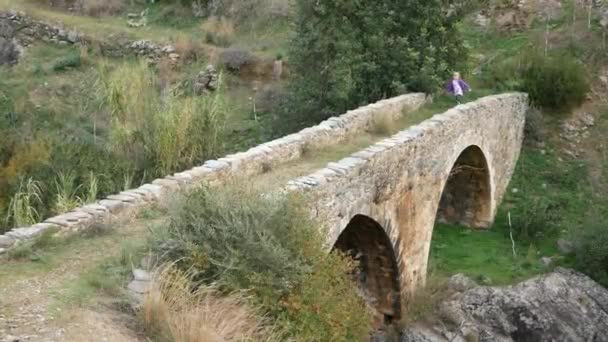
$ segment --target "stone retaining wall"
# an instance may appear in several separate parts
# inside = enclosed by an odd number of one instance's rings
[[[10,35],[21,48],[29,46],[36,41],[42,41],[62,45],[82,44],[98,46],[102,55],[112,57],[121,57],[131,55],[135,55],[154,60],[156,60],[162,57],[179,58],[179,56],[175,55],[176,49],[172,44],[161,44],[146,40],[130,40],[124,37],[114,36],[110,36],[103,40],[96,40],[81,33],[63,26],[35,19],[20,11],[0,11],[0,31],[12,31],[5,34]]]
[[[273,168],[292,160],[300,158],[305,150],[338,143],[351,136],[373,128],[375,115],[386,115],[395,119],[406,111],[415,110],[426,102],[427,98],[423,93],[408,94],[385,100],[348,112],[341,116],[331,118],[317,125],[279,139],[262,144],[247,151],[226,156],[217,160],[206,161],[203,165],[153,181],[138,188],[112,195],[93,204],[89,204],[64,214],[49,218],[43,222],[28,227],[16,228],[0,236],[0,254],[19,243],[32,239],[50,229],[58,229],[74,231],[84,229],[98,223],[104,222],[118,215],[122,215],[166,198],[172,194],[204,183],[215,184],[224,182],[234,177],[252,176],[263,173],[269,167]]]

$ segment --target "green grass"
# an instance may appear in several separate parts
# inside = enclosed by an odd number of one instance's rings
[[[553,257],[556,265],[570,266],[573,259],[559,254],[555,244],[557,240],[583,224],[591,204],[592,190],[587,179],[587,164],[581,161],[562,159],[552,149],[541,150],[525,146],[502,204],[499,208],[494,224],[489,231],[468,229],[461,227],[439,224],[435,228],[431,249],[431,265],[433,271],[442,276],[447,276],[457,273],[464,273],[476,279],[486,278],[494,285],[508,284],[528,278],[544,271],[539,262],[541,257]],[[513,257],[508,218],[510,212],[517,256]],[[528,227],[535,233],[528,237],[524,236],[521,232],[523,225]],[[532,210],[540,206],[544,211]]]
[[[512,253],[511,241],[502,229],[483,230],[475,231],[465,227],[438,224],[435,228],[433,236],[430,268],[430,272],[440,276],[448,276],[458,273],[463,273],[475,280],[496,285],[509,284],[532,276],[542,271],[536,254],[531,259],[526,250],[519,252],[515,258]]]
[[[145,244],[145,240],[125,240],[120,243],[120,251],[118,255],[109,257],[96,264],[82,272],[75,281],[71,280],[67,281],[61,288],[61,290],[55,291],[54,296],[57,301],[56,305],[68,304],[75,305],[82,305],[89,302],[101,293],[105,294],[113,298],[120,298],[126,295],[125,288],[128,282],[131,278],[131,272],[133,268],[138,268],[143,254]]]

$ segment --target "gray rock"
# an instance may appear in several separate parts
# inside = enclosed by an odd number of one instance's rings
[[[557,244],[558,249],[561,253],[566,254],[571,254],[574,250],[574,245],[571,241],[564,239],[558,239]]]
[[[148,282],[151,280],[151,276],[150,273],[144,270],[140,269],[133,269],[132,274],[133,272],[134,280],[139,281]]]
[[[463,274],[457,274],[453,276],[448,280],[448,288],[453,291],[458,292],[463,292],[467,290],[477,286],[477,284],[471,279]]]
[[[542,257],[540,260],[541,265],[546,268],[550,267],[551,266],[553,262],[552,258],[548,257]]]
[[[8,248],[12,246],[16,241],[16,240],[8,236],[4,235],[0,235],[0,248]]]
[[[142,295],[148,292],[149,292],[150,286],[150,282],[148,281],[132,280],[128,285],[128,290],[134,293],[138,294],[142,294]]]
[[[4,248],[0,248],[0,255],[4,254],[6,251],[6,249]]]
[[[433,321],[413,324],[404,331],[401,341],[416,342],[447,341],[536,341],[540,342],[559,341],[583,341],[602,342],[608,334],[608,290],[581,274],[571,270],[559,268],[552,273],[534,278],[514,286],[502,287],[476,287],[461,293],[455,293],[440,305],[440,315]],[[451,313],[447,317],[442,313]]]
[[[69,31],[67,34],[67,40],[72,43],[76,43],[77,42],[80,40],[79,34],[75,31]]]

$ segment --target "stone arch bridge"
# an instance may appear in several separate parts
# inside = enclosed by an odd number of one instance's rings
[[[349,252],[359,260],[362,271],[359,278],[367,297],[386,318],[399,317],[400,303],[418,287],[424,285],[433,228],[436,220],[462,224],[476,228],[488,228],[494,220],[497,207],[504,195],[520,153],[528,101],[525,94],[507,94],[485,98],[476,102],[458,106],[367,148],[310,175],[289,182],[289,189],[309,191],[313,196],[312,213],[327,222],[330,243],[334,248]]]
[[[360,283],[372,305],[388,319],[398,317],[401,304],[420,286],[424,285],[432,233],[436,220],[461,223],[473,227],[487,227],[491,224],[514,169],[520,150],[528,101],[526,94],[511,93],[487,97],[456,107],[366,148],[309,175],[290,181],[284,190],[306,192],[312,196],[311,212],[327,224],[330,247],[353,253],[361,262]],[[134,189],[128,190],[27,227],[18,227],[0,236],[0,254],[51,229],[78,231],[102,222],[109,222],[151,203],[170,200],[174,194],[203,184],[222,185],[234,178],[255,177],[299,159],[312,148],[341,144],[348,138],[374,128],[376,117],[387,117],[394,120],[419,108],[428,100],[424,94],[406,94],[362,107],[293,134],[217,160],[210,160],[189,170],[164,177]]]

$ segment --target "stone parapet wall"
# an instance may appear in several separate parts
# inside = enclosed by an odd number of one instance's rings
[[[64,214],[49,218],[43,222],[28,227],[16,228],[0,236],[0,254],[21,242],[33,239],[49,229],[57,229],[73,231],[80,230],[130,212],[135,209],[151,205],[181,191],[186,190],[201,184],[216,184],[225,182],[235,177],[245,177],[261,174],[270,167],[278,167],[282,164],[300,158],[306,149],[317,148],[341,142],[349,137],[373,128],[374,117],[378,115],[388,115],[394,118],[409,110],[415,110],[427,102],[427,97],[419,92],[384,100],[349,112],[341,116],[331,118],[317,125],[279,139],[262,144],[247,151],[226,156],[217,160],[206,161],[203,165],[153,181],[138,188],[111,195],[93,204],[89,204]]]

